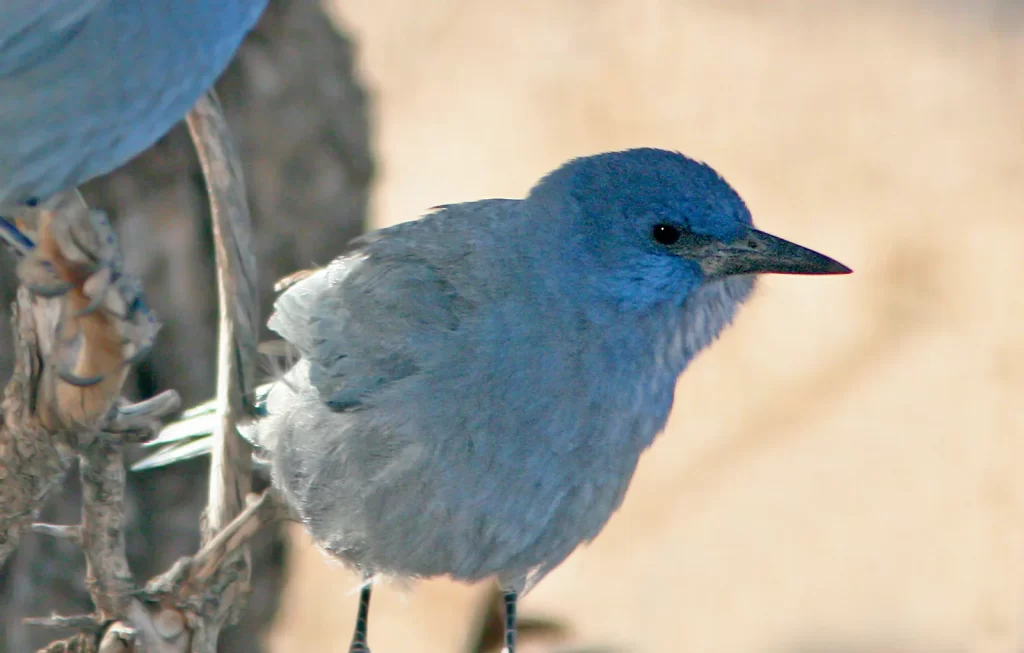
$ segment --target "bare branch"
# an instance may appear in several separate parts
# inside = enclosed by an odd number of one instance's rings
[[[85,615],[77,615],[65,616],[53,614],[48,617],[42,617],[26,618],[25,623],[36,626],[49,628],[72,629],[77,629],[98,632],[101,628],[101,623],[97,621],[96,616],[91,614]]]
[[[212,92],[198,102],[186,120],[201,162],[207,182],[214,233],[220,313],[217,398],[220,427],[215,434],[209,502],[207,509],[204,538],[208,539],[229,523],[243,508],[251,478],[251,446],[236,434],[236,425],[250,417],[258,336],[258,306],[256,261],[252,249],[251,224],[245,194],[240,162],[234,150],[217,100]]]
[[[22,287],[18,292],[12,320],[15,337],[15,370],[5,390],[2,407],[4,424],[0,430],[0,566],[17,547],[22,531],[30,526],[51,492],[61,484],[74,455],[67,434],[50,432],[42,426],[35,412],[41,368],[32,295]]]
[[[190,635],[184,615],[176,609],[157,605],[147,605],[134,598],[130,603],[127,618],[122,622],[116,622],[109,627],[101,643],[100,653],[104,653],[102,643],[114,638],[110,631],[114,631],[118,639],[125,641],[132,635],[138,647],[129,651],[141,650],[147,653],[187,653],[190,643]]]
[[[83,514],[80,540],[87,562],[86,583],[99,616],[103,622],[123,617],[127,614],[129,601],[136,588],[127,560],[125,551],[124,520],[125,469],[119,444],[101,437],[84,451],[80,458],[80,470],[83,492]]]
[[[34,533],[67,540],[78,543],[80,540],[81,528],[77,525],[59,525],[43,523],[34,523],[31,528]]]
[[[258,495],[250,495],[246,509],[211,539],[193,556],[179,559],[167,572],[151,580],[144,593],[152,601],[172,602],[200,613],[208,613],[207,604],[223,605],[222,595],[227,586],[234,582],[243,570],[238,563],[241,559],[235,555],[265,526],[289,517],[289,511],[271,488]]]
[[[259,324],[256,263],[252,246],[252,230],[239,158],[235,152],[217,99],[212,91],[199,101],[187,117],[187,124],[204,172],[211,206],[216,258],[220,315],[218,355],[217,406],[218,420],[211,459],[210,485],[203,534],[204,542],[209,542],[241,512],[251,485],[251,445],[238,435],[237,425],[251,418]],[[242,607],[249,588],[247,549],[243,549],[237,564],[238,582],[227,586],[218,603],[216,615],[202,621],[193,639],[192,651],[213,653],[221,626],[233,618]],[[233,560],[227,560],[224,569],[236,566]]]
[[[266,490],[256,498],[226,527],[209,540],[193,558],[193,581],[204,584],[209,581],[232,553],[242,547],[263,527],[286,516],[286,512],[277,502],[273,490]]]
[[[98,653],[96,648],[94,635],[86,633],[81,633],[67,639],[56,641],[40,651],[40,653]]]

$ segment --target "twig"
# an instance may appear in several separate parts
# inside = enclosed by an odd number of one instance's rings
[[[199,101],[187,117],[187,124],[204,172],[210,201],[215,246],[220,314],[218,354],[217,407],[218,420],[211,458],[210,485],[203,534],[203,542],[209,542],[242,511],[251,483],[251,445],[238,435],[237,425],[251,418],[259,326],[256,263],[252,246],[251,226],[239,157],[235,152],[216,97],[212,91]],[[240,612],[249,589],[249,569],[248,550],[242,548],[237,581],[227,586],[215,609],[216,613],[201,621],[193,638],[192,650],[196,653],[214,653],[221,627]],[[229,559],[224,565],[225,571],[235,563]]]
[[[53,433],[42,426],[35,412],[42,362],[40,358],[31,293],[20,287],[13,309],[13,330],[15,334],[15,366],[13,375],[5,389],[2,407],[4,424],[0,430],[0,566],[17,547],[22,531],[30,526],[51,492],[60,485],[74,456],[67,433]]]
[[[224,564],[229,555],[243,546],[263,527],[286,516],[286,512],[277,502],[273,490],[268,489],[251,501],[244,511],[237,516],[230,524],[209,540],[193,558],[192,563],[193,572],[192,577],[194,583],[206,584]]]
[[[256,261],[252,249],[251,227],[240,164],[228,134],[228,129],[215,96],[212,92],[199,101],[187,117],[187,123],[204,172],[210,202],[217,268],[218,295],[220,307],[217,395],[219,427],[214,434],[215,442],[211,462],[212,468],[204,537],[208,539],[232,520],[243,508],[251,477],[251,446],[236,434],[236,425],[251,416],[251,393],[254,386],[255,360],[258,341],[258,306]]]
[[[211,539],[193,556],[179,559],[171,569],[150,581],[145,592],[146,596],[155,601],[171,600],[186,608],[191,603],[193,608],[202,611],[202,599],[204,594],[219,594],[210,588],[223,580],[216,577],[226,570],[234,554],[247,544],[250,539],[264,527],[289,516],[287,507],[281,503],[273,489],[268,489],[259,495],[250,495],[247,507],[229,524]]]
[[[128,565],[125,550],[124,522],[125,468],[119,443],[101,437],[84,451],[80,457],[80,473],[83,491],[83,515],[80,530],[80,542],[86,558],[86,584],[100,619],[104,622],[125,617],[132,594],[136,591],[136,585]]]
[[[99,631],[102,623],[98,621],[95,615],[77,615],[65,616],[54,614],[48,617],[42,617],[26,618],[25,623],[36,626],[51,628],[72,629],[78,629],[90,631]]]
[[[60,525],[41,523],[36,523],[31,526],[33,532],[37,534],[44,535],[77,543],[80,541],[81,529],[80,525]]]
[[[44,649],[39,653],[99,653],[96,647],[95,636],[90,633],[80,633],[72,637],[66,639],[53,642]]]

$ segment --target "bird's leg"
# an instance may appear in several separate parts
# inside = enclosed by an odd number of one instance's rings
[[[505,591],[503,595],[504,605],[504,618],[505,626],[504,630],[505,642],[503,653],[515,653],[516,632],[517,622],[517,604],[518,596],[516,591]]]
[[[364,584],[361,590],[357,615],[352,641],[350,646],[349,653],[370,653],[367,642],[367,636],[369,609],[372,591],[372,583],[368,574],[364,574]]]
[[[53,334],[52,342],[41,349],[40,354],[46,365],[39,389],[44,404],[57,410],[43,416],[55,426],[67,427],[92,423],[96,418],[103,418],[118,396],[129,366],[143,357],[152,345],[159,325],[146,307],[138,280],[124,273],[114,231],[103,212],[90,211],[76,191],[58,194],[35,206],[21,207],[15,215],[0,220],[3,242],[13,242],[8,236],[19,233],[23,238],[14,250],[20,258],[17,269],[19,280],[35,297],[34,305],[46,321],[46,329]]]
[[[0,241],[19,246],[11,248],[19,258],[17,269],[18,279],[31,295],[31,306],[40,329],[51,335],[40,344],[39,357],[44,364],[34,404],[40,406],[39,417],[48,428],[96,427],[115,416],[110,413],[111,407],[123,408],[125,403],[118,398],[130,365],[142,358],[152,345],[160,324],[146,307],[139,281],[122,270],[122,260],[113,229],[103,212],[90,211],[76,191],[63,192],[35,205],[20,207],[14,214],[0,218]],[[160,416],[141,409],[134,410],[133,433],[149,432]]]

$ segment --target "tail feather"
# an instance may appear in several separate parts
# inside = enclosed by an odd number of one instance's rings
[[[194,458],[207,455],[212,451],[213,438],[209,434],[190,440],[182,441],[167,445],[133,465],[130,469],[135,472],[148,470],[166,466]]]
[[[145,448],[159,448],[154,452],[133,465],[131,471],[141,471],[169,465],[209,454],[212,449],[212,434],[217,422],[216,407],[216,400],[210,400],[184,411],[178,420],[165,426],[155,438],[144,444]],[[273,384],[258,386],[255,399],[257,407],[262,407]],[[239,428],[239,434],[252,442],[252,426]]]

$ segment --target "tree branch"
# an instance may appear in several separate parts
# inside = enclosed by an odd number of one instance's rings
[[[217,406],[218,423],[214,433],[208,501],[203,528],[203,541],[208,543],[241,512],[251,485],[252,447],[238,434],[237,426],[250,420],[254,412],[252,404],[259,328],[257,270],[252,244],[252,230],[239,158],[235,152],[216,96],[211,92],[199,101],[187,117],[187,124],[203,169],[210,200],[216,258],[220,317],[218,351]],[[224,561],[225,572],[232,569],[238,581],[226,585],[213,617],[203,621],[193,640],[193,652],[214,653],[221,626],[237,617],[249,589],[249,562],[247,548],[242,548],[240,558]]]
[[[289,511],[271,488],[256,496],[250,495],[247,507],[229,524],[212,538],[193,556],[181,559],[168,571],[150,581],[146,589],[146,595],[154,599],[171,598],[183,606],[191,604],[196,612],[201,612],[206,603],[219,598],[222,586],[237,580],[229,573],[224,573],[232,559],[264,526],[289,517]]]
[[[83,512],[80,530],[80,543],[86,558],[86,583],[101,623],[127,615],[132,594],[136,591],[136,584],[128,566],[125,549],[124,520],[125,468],[119,444],[101,436],[80,455],[80,473],[83,490]]]
[[[259,322],[256,261],[253,253],[251,227],[240,162],[233,148],[226,123],[215,95],[211,92],[199,101],[187,117],[186,121],[203,169],[210,201],[216,260],[220,311],[217,396],[219,427],[214,434],[215,443],[211,461],[212,469],[204,538],[209,539],[230,522],[243,508],[250,484],[252,447],[237,434],[236,425],[251,419]]]
[[[15,335],[15,366],[13,375],[5,389],[2,407],[4,424],[0,430],[0,566],[17,547],[22,531],[29,527],[53,490],[60,485],[74,456],[67,434],[51,432],[42,426],[34,410],[41,366],[31,294],[22,287],[13,306],[12,324]]]

